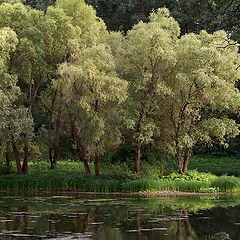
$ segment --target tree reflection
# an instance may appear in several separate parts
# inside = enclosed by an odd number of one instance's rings
[[[136,211],[135,218],[136,223],[136,227],[137,233],[136,240],[141,240],[141,219],[140,212],[138,211]]]

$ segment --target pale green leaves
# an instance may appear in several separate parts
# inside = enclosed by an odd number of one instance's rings
[[[150,22],[154,22],[158,23],[160,28],[170,33],[168,34],[174,38],[175,38],[179,37],[180,33],[180,29],[179,25],[174,18],[170,16],[170,13],[168,9],[166,8],[160,8],[155,12],[151,13],[149,18],[150,20]]]
[[[5,27],[7,28],[0,28],[0,72],[5,70],[6,62],[9,58],[9,54],[16,49],[16,46],[18,42],[18,40],[17,36],[15,32],[9,28]]]
[[[88,5],[82,0],[58,0],[56,3],[56,8],[58,8],[63,9],[67,16],[71,17],[71,22],[76,29],[79,29],[78,32],[80,36],[79,40],[84,47],[86,46],[90,46],[97,43],[100,39],[100,37],[107,33],[105,24],[102,20],[96,17],[96,13],[94,9],[89,5]]]
[[[218,119],[216,118],[210,118],[201,122],[195,131],[193,135],[196,140],[201,143],[207,143],[211,144],[214,140],[214,138],[217,143],[223,144],[221,145],[227,146],[226,140],[229,138],[233,138],[237,136],[239,133],[239,125],[233,120],[225,118]]]

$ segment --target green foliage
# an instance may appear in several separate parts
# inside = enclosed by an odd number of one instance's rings
[[[238,157],[232,156],[225,156],[211,155],[207,155],[201,156],[203,155],[197,155],[199,156],[194,156],[191,160],[189,165],[189,169],[195,169],[200,172],[208,172],[218,176],[225,175],[233,175],[239,177],[240,175],[240,163]]]
[[[185,174],[173,173],[167,176],[165,176],[162,178],[168,180],[173,181],[201,181],[210,182],[216,179],[216,176],[210,173],[202,173],[195,171],[197,170],[191,170],[193,171],[189,171],[186,173]]]
[[[221,177],[217,177],[211,174],[204,174],[193,171],[188,175],[182,176],[178,174],[173,174],[160,178],[157,174],[147,175],[137,175],[129,170],[128,166],[123,164],[124,165],[111,166],[104,168],[102,176],[93,176],[87,177],[84,173],[83,165],[75,162],[64,162],[59,162],[55,170],[49,170],[48,163],[46,162],[41,162],[31,163],[30,166],[31,173],[27,176],[21,176],[13,174],[0,177],[0,189],[2,190],[19,192],[17,191],[70,191],[99,192],[128,192],[151,191],[177,191],[203,193],[229,192],[238,191],[240,188],[240,178],[223,176]]]
[[[213,181],[211,186],[215,188],[217,188],[221,191],[228,192],[235,192],[240,190],[240,179],[236,177],[226,176],[222,176],[220,177],[219,177]]]
[[[211,183],[215,176],[194,172],[184,175],[173,174],[161,179],[161,175],[171,172],[173,164],[162,160],[159,152],[176,157],[180,173],[184,172],[195,145],[207,146],[217,144],[228,147],[229,139],[236,137],[239,133],[239,125],[236,117],[240,108],[240,94],[237,86],[240,76],[239,69],[240,61],[238,44],[224,31],[219,31],[209,34],[206,30],[198,32],[202,26],[195,27],[197,23],[205,24],[207,18],[199,13],[186,19],[186,10],[196,6],[207,14],[221,12],[227,6],[223,15],[230,16],[230,12],[237,7],[234,1],[228,5],[226,1],[212,1],[208,3],[202,1],[190,0],[168,1],[168,6],[174,11],[172,16],[167,8],[155,8],[167,2],[148,1],[138,2],[134,0],[124,2],[119,0],[109,3],[112,7],[126,12],[137,8],[138,10],[128,25],[137,22],[125,35],[120,32],[109,33],[104,22],[96,15],[96,11],[82,0],[57,0],[55,5],[49,7],[54,1],[29,0],[23,2],[43,11],[26,6],[21,1],[9,0],[0,2],[0,100],[1,104],[0,117],[0,143],[4,156],[14,156],[21,175],[21,156],[27,163],[29,156],[36,160],[48,155],[50,160],[64,157],[60,149],[63,137],[68,142],[70,151],[75,151],[79,158],[87,165],[89,161],[98,161],[104,154],[109,159],[122,143],[131,145],[128,154],[116,155],[111,160],[126,161],[126,165],[109,166],[102,177],[89,179],[89,184],[85,177],[80,179],[88,190],[95,181],[97,190],[106,191],[114,185],[113,189],[121,188],[122,182],[127,190],[169,188],[199,191],[207,189],[203,182]],[[143,173],[136,176],[131,170],[134,153],[139,162],[141,157],[148,162],[143,164]],[[74,184],[75,175],[66,180],[62,187]],[[227,26],[227,30],[234,34],[239,31]],[[179,19],[183,19],[180,24],[172,17],[177,14]],[[210,31],[217,28],[212,21],[209,26]],[[146,20],[146,15],[150,8],[154,9]],[[187,23],[184,29],[179,28],[183,21]],[[96,0],[94,4],[105,5],[106,1],[100,3]],[[112,184],[108,184],[104,177],[108,178]],[[233,20],[236,24],[238,29],[238,20]],[[48,151],[42,152],[47,145]],[[215,172],[221,173],[216,166]],[[149,154],[153,150],[156,156]],[[178,14],[175,9],[182,9]],[[217,21],[224,18],[217,16]]]
[[[104,169],[103,174],[107,176],[108,178],[112,179],[116,179],[121,181],[125,181],[130,179],[133,180],[140,177],[137,174],[132,171],[132,167],[128,165],[130,164],[124,163],[117,163],[113,164],[109,164],[105,166],[104,165]]]

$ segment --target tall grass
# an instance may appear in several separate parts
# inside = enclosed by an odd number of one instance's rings
[[[224,176],[220,176],[222,177],[219,177],[212,182],[211,186],[217,188],[221,191],[226,192],[235,192],[240,191],[240,179],[236,177]]]
[[[210,172],[218,176],[224,175],[235,176],[240,177],[240,164],[239,157],[227,156],[229,157],[221,156],[207,155],[203,156],[199,155],[200,156],[195,156],[191,158],[189,165],[189,169],[196,169],[200,172]]]
[[[11,191],[55,191],[72,191],[95,192],[128,192],[151,191],[175,191],[198,192],[215,192],[219,191],[226,192],[233,192],[240,191],[240,178],[225,176],[218,177],[212,174],[206,173],[200,173],[196,171],[190,171],[186,174],[182,175],[175,173],[166,176],[162,176],[157,169],[144,171],[143,175],[137,175],[129,169],[132,169],[125,164],[121,165],[109,166],[103,170],[102,176],[93,176],[87,177],[84,173],[83,167],[80,163],[70,162],[59,162],[58,167],[54,170],[49,170],[49,164],[40,162],[42,163],[30,163],[30,170],[31,174],[20,176],[16,174],[6,175],[0,176],[0,190]]]

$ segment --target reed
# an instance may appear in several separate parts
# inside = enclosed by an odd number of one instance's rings
[[[73,162],[60,162],[55,170],[48,170],[48,163],[31,163],[30,166],[31,174],[20,176],[16,174],[6,175],[0,176],[0,190],[15,192],[24,191],[32,192],[41,191],[73,191],[96,192],[101,192],[105,193],[110,192],[128,192],[151,191],[175,191],[198,192],[215,192],[219,191],[224,192],[233,192],[240,191],[240,179],[236,177],[223,176],[219,177],[208,173],[200,173],[196,171],[189,171],[187,174],[181,175],[177,173],[173,173],[167,176],[162,176],[155,171],[149,174],[149,172],[141,175],[137,175],[130,171],[125,171],[127,167],[125,166],[121,167],[120,165],[113,167],[111,172],[111,167],[106,168],[102,175],[98,176],[92,176],[88,177],[84,174],[83,167],[81,164]]]

